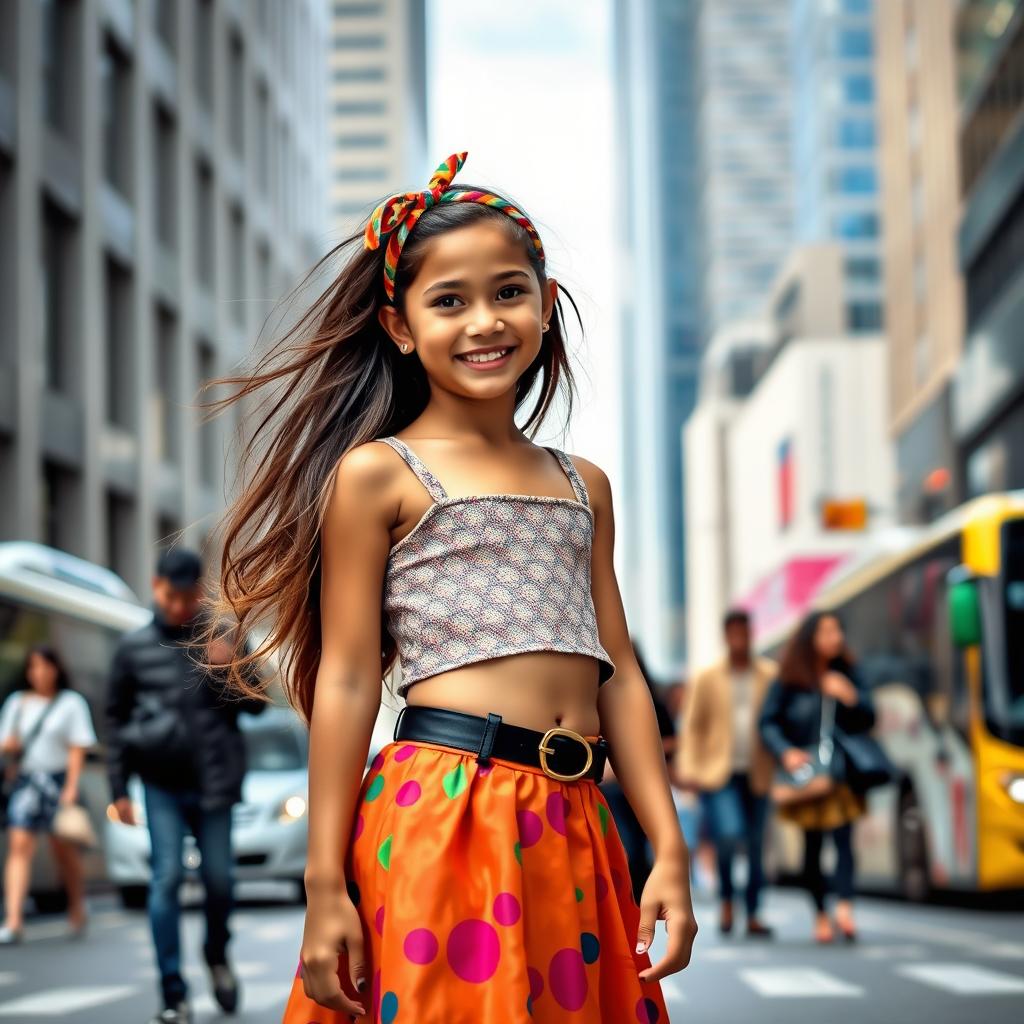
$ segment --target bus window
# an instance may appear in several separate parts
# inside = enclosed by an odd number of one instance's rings
[[[1005,523],[1002,532],[1003,554],[1002,594],[1006,651],[1005,671],[1006,687],[1006,720],[1002,738],[1012,743],[1024,746],[1024,519],[1013,519]]]

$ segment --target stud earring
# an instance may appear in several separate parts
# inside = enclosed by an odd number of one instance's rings
[[[550,328],[550,324],[548,323],[544,323],[542,329],[543,332],[547,332]]]
[[[408,350],[408,344],[404,343],[401,345],[401,349],[402,353],[406,353]]]

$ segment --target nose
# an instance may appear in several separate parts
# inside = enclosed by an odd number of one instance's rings
[[[474,317],[474,322],[466,326],[466,335],[470,337],[486,336],[504,330],[504,323],[488,310],[483,310]]]

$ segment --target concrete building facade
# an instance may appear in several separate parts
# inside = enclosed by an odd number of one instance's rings
[[[0,531],[0,538],[37,540],[111,567],[143,593],[157,548],[179,536],[193,545],[204,545],[231,483],[224,453],[235,422],[224,417],[202,428],[194,404],[201,383],[232,370],[251,348],[272,305],[322,253],[325,240],[325,127],[326,7],[312,0],[283,5],[263,0],[13,0],[0,6],[0,309]]]

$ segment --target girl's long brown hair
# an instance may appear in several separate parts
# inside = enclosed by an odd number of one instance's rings
[[[222,549],[213,621],[236,620],[240,638],[260,627],[266,634],[250,653],[238,642],[228,674],[230,685],[250,695],[265,693],[271,681],[259,681],[258,669],[270,658],[277,659],[286,699],[309,720],[320,653],[320,532],[336,465],[343,455],[360,444],[401,431],[422,413],[430,396],[429,381],[417,355],[401,356],[377,319],[378,309],[387,301],[383,289],[383,249],[365,250],[362,231],[346,239],[317,263],[292,295],[298,294],[340,258],[348,257],[340,273],[278,342],[259,359],[251,373],[210,382],[207,387],[230,386],[232,394],[206,404],[214,415],[239,402],[258,402],[240,455],[239,494],[220,524]],[[432,237],[485,220],[497,221],[521,243],[543,288],[546,274],[526,231],[501,211],[474,202],[436,205],[422,215],[403,250],[396,279],[395,303],[402,309],[405,290],[419,271]],[[540,380],[537,397],[521,429],[534,438],[562,384],[567,420],[576,390],[567,354],[562,300],[558,298],[538,356],[516,384],[515,407],[518,412]],[[381,673],[386,680],[398,655],[382,615]],[[569,293],[559,286],[582,327],[579,312]]]
[[[814,642],[819,624],[824,619],[831,618],[842,624],[838,615],[831,611],[816,611],[806,615],[790,639],[783,653],[779,669],[779,677],[784,685],[801,689],[816,690],[820,688],[819,661]],[[831,661],[829,668],[850,676],[856,661],[848,647],[844,646],[843,652]]]

